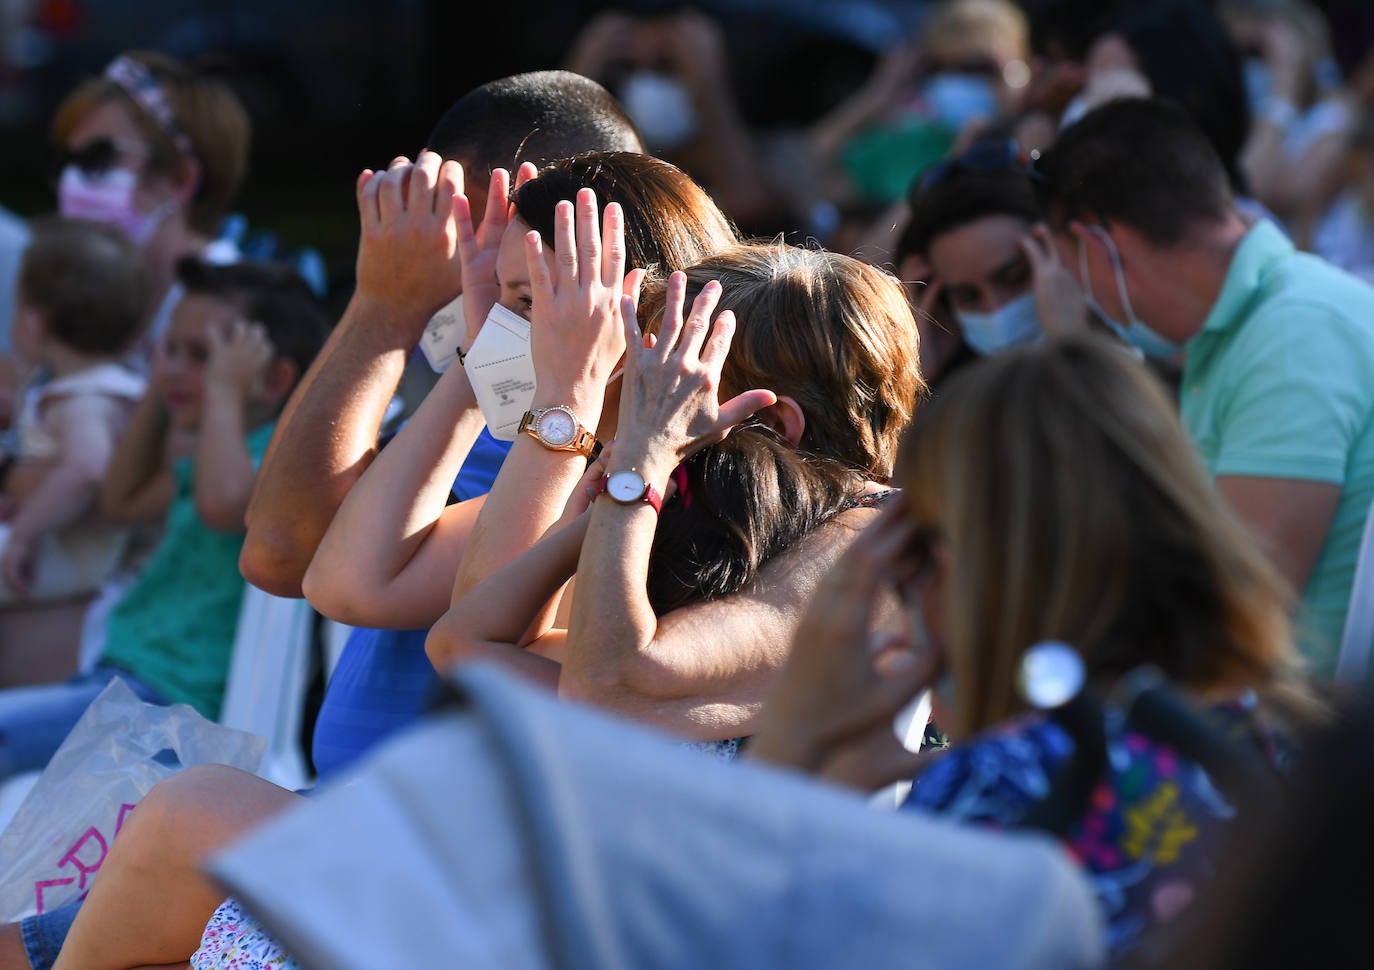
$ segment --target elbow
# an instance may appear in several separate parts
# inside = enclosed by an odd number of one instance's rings
[[[573,662],[571,649],[560,673],[558,688],[561,697],[607,710],[616,710],[646,699],[662,699],[667,695],[655,687],[655,678],[644,668],[649,664],[638,656],[626,659],[604,659],[592,664]]]
[[[352,626],[383,628],[406,628],[386,621],[384,595],[378,595],[383,583],[363,574],[356,561],[339,562],[338,557],[316,555],[305,570],[301,582],[302,594],[315,610],[331,620]]]
[[[246,581],[258,588],[277,596],[296,598],[304,596],[302,582],[310,562],[310,553],[301,549],[286,536],[266,533],[262,530],[249,527],[239,558],[240,570]]]
[[[443,615],[431,628],[426,638],[425,647],[426,654],[435,670],[442,676],[448,673],[456,666],[462,663],[491,656],[490,650],[491,642],[476,635],[476,618],[467,614],[461,605],[456,605]]]
[[[458,663],[463,653],[460,640],[453,635],[445,618],[432,628],[426,638],[425,645],[425,652],[434,669],[442,676]]]

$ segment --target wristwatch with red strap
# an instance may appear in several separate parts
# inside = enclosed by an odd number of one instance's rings
[[[626,469],[603,476],[598,485],[598,494],[604,492],[616,503],[629,506],[642,502],[647,503],[657,514],[662,512],[663,496],[653,486],[646,482],[640,473],[632,469]]]

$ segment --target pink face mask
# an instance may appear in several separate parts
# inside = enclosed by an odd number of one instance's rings
[[[75,166],[68,166],[62,171],[58,187],[59,213],[65,217],[85,219],[117,227],[139,246],[145,245],[163,221],[175,207],[175,203],[169,202],[147,213],[136,210],[134,201],[138,178],[129,170],[115,168],[96,176],[89,176]]]

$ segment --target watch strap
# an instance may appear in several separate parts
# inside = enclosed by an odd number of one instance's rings
[[[645,480],[645,489],[640,498],[630,502],[623,502],[610,495],[612,501],[622,505],[635,505],[642,501],[650,506],[656,514],[661,514],[662,507],[664,499],[661,493]],[[607,492],[610,480],[610,474],[604,474],[599,481],[596,490],[598,495]]]
[[[555,406],[553,407],[528,410],[522,415],[517,428],[517,433],[527,433],[548,450],[579,453],[589,460],[595,459],[600,453],[603,447],[593,433],[585,428],[569,406]],[[577,424],[577,428],[571,441],[564,445],[551,445],[538,434],[538,421],[546,413],[553,410],[562,410],[572,415]]]

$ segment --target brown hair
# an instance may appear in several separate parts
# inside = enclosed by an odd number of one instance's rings
[[[1210,483],[1162,385],[1126,351],[1099,338],[1079,337],[1006,352],[970,368],[921,409],[903,439],[894,482],[902,488],[902,503],[917,524],[940,535],[951,550],[944,599],[948,653],[958,702],[952,732],[965,737],[1021,710],[1012,683],[1025,648],[1044,640],[1066,641],[1081,652],[1092,680],[1108,683],[1140,664],[1154,664],[1178,685],[1202,693],[1232,693],[1251,688],[1299,697],[1287,607],[1291,594]]]
[[[53,216],[34,220],[31,225],[32,237],[24,252],[17,281],[17,303],[40,312],[50,335],[63,344],[82,353],[113,356],[127,349],[139,334],[147,307],[147,269],[140,250],[118,229],[97,223]]]
[[[722,396],[760,387],[795,399],[806,419],[799,447],[806,454],[836,461],[883,482],[890,476],[900,434],[926,390],[918,365],[919,334],[901,283],[888,273],[844,255],[778,243],[740,245],[687,268],[689,304],[707,283],[716,279],[723,287],[718,309],[731,309],[737,318],[737,331],[721,377]],[[662,291],[646,294],[642,315],[646,329],[656,330],[663,310]]]
[[[200,172],[200,182],[187,212],[188,224],[201,233],[215,236],[246,174],[251,137],[251,121],[242,103],[227,83],[191,68],[166,55],[153,52],[132,52],[122,55],[146,67],[163,88],[176,119],[188,139]],[[112,100],[125,104],[150,146],[149,171],[174,176],[183,157],[167,129],[117,82],[103,76],[87,80],[70,93],[57,109],[52,128],[53,142],[63,146],[84,118],[99,105]]]
[[[677,167],[651,156],[625,152],[592,152],[553,162],[514,193],[511,203],[522,220],[539,233],[548,247],[554,246],[554,212],[558,201],[574,201],[579,188],[594,189],[600,211],[610,202],[618,202],[623,209],[627,252],[627,267],[647,270],[646,285],[651,286],[675,270],[682,269],[737,242],[736,232],[708,194]]]

